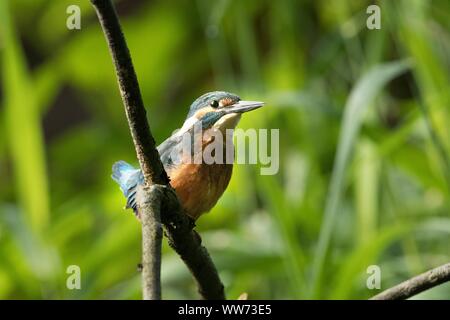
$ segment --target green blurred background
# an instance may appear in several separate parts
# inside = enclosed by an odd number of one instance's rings
[[[260,176],[258,165],[236,165],[231,184],[215,208],[198,221],[198,229],[220,272],[229,298],[234,299],[246,291],[252,299],[368,298],[379,291],[366,289],[367,266],[379,265],[382,273],[382,289],[450,260],[450,161],[450,2],[417,0],[377,1],[381,9],[381,30],[366,29],[367,7],[373,1],[231,1],[177,1],[123,0],[116,3],[138,75],[151,126],[158,144],[180,126],[191,102],[206,91],[223,90],[237,93],[244,99],[266,101],[266,107],[243,118],[240,128],[280,128],[280,172],[273,176]],[[140,225],[130,211],[123,211],[124,197],[110,177],[111,164],[120,159],[137,163],[124,114],[110,57],[93,8],[87,0],[0,0],[0,298],[93,299],[140,299],[140,275],[136,268],[140,260]],[[183,263],[165,243],[163,257],[163,299],[198,298],[194,284]],[[66,8],[73,3],[81,7],[81,30],[66,29]],[[80,265],[82,290],[66,289],[66,268],[70,265]],[[446,299],[450,297],[450,286],[444,284],[417,297]]]

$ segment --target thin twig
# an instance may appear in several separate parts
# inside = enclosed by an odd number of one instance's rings
[[[144,292],[144,297],[158,296],[158,288],[160,288],[160,258],[151,257],[151,252],[160,256],[160,238],[158,232],[152,232],[151,226],[160,226],[160,218],[171,246],[180,256],[186,264],[197,282],[199,292],[204,299],[225,299],[224,289],[212,260],[205,247],[201,246],[201,238],[193,229],[194,225],[181,208],[178,198],[169,183],[170,181],[160,159],[155,142],[150,130],[137,79],[126,42],[122,32],[116,12],[110,0],[91,0],[102,26],[116,70],[120,91],[140,166],[147,186],[158,185],[158,190],[164,190],[163,194],[157,191],[158,205],[146,205],[141,203],[138,210],[143,220],[143,237],[150,235],[149,239],[143,239],[143,270]],[[149,283],[150,279],[156,283]],[[152,198],[151,194],[146,196]]]
[[[142,259],[142,276],[143,300],[161,300],[161,247],[163,234],[160,216],[161,208],[161,202],[163,198],[162,190],[160,189],[160,185],[152,185],[149,190],[141,189],[138,196],[140,204],[139,211],[147,213],[141,216],[142,230],[142,246],[143,250]]]
[[[448,281],[450,281],[450,263],[446,264],[438,267],[421,274],[399,284],[382,292],[375,296],[370,299],[372,300],[400,300],[407,299],[419,293],[439,285]]]
[[[90,0],[95,8],[109,47],[110,52],[114,63],[120,91],[137,155],[147,187],[154,184],[167,184],[169,180],[161,162],[146,117],[146,113],[129,51],[115,10],[110,0]],[[143,299],[161,299],[161,294],[160,270],[161,266],[161,246],[162,236],[160,236],[160,200],[156,194],[143,194],[140,198],[145,200],[141,201],[138,208],[142,223],[142,265]],[[146,200],[154,200],[153,204]]]
[[[146,116],[146,112],[141,95],[137,78],[132,62],[131,58],[118,18],[113,5],[110,0],[90,0],[95,8],[109,47],[110,52],[114,63],[120,91],[136,151],[140,166],[144,175],[147,185],[154,184],[160,184],[165,185],[169,183],[169,179],[161,161]]]

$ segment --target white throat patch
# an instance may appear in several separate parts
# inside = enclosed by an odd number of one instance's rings
[[[222,130],[223,131],[227,129],[234,129],[237,125],[238,124],[241,117],[241,114],[235,113],[232,113],[225,115],[218,120],[213,126],[213,128]]]

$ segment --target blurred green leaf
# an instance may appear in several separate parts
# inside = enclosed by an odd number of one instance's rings
[[[404,61],[399,61],[375,66],[363,76],[357,83],[351,93],[346,103],[334,165],[328,193],[326,200],[322,226],[320,234],[313,266],[314,274],[312,285],[314,297],[319,294],[322,280],[322,274],[336,216],[338,212],[344,187],[344,180],[354,141],[358,133],[363,120],[364,113],[371,104],[376,95],[380,92],[385,84],[405,71],[409,67],[409,63]]]
[[[2,50],[2,77],[3,91],[5,95],[5,119],[10,151],[13,162],[13,167],[16,178],[16,187],[18,191],[18,197],[30,224],[35,231],[42,231],[47,225],[49,221],[49,200],[44,145],[40,121],[40,114],[35,99],[35,93],[31,78],[28,72],[23,52],[18,42],[8,8],[8,1],[2,1],[0,5],[0,18],[2,22],[1,35],[4,40],[4,46]]]

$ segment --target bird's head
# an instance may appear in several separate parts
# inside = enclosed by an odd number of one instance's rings
[[[216,128],[222,130],[235,128],[243,112],[244,113],[262,107],[264,103],[256,101],[242,101],[239,96],[231,93],[220,91],[215,91],[204,94],[195,100],[190,107],[185,124],[193,123],[201,120],[203,129]]]

